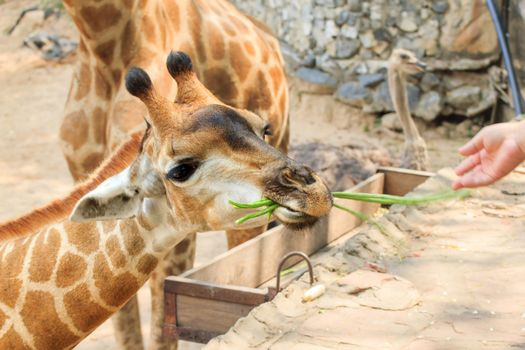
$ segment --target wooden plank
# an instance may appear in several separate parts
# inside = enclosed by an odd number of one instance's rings
[[[174,340],[180,340],[178,339],[204,344],[208,342],[212,339],[226,332],[212,332],[200,329],[196,329],[185,327],[177,327],[174,325],[170,325],[164,324],[164,336]]]
[[[165,292],[164,307],[165,313],[164,317],[163,332],[163,336],[173,339],[178,339],[178,335],[176,331],[177,317],[177,302],[175,294],[166,294]]]
[[[434,173],[430,172],[405,169],[388,167],[381,167],[376,171],[385,175],[384,186],[384,193],[387,194],[403,196],[410,192],[429,178],[435,175]]]
[[[182,277],[170,276],[165,281],[164,290],[167,295],[172,294],[183,295],[206,299],[210,299],[247,305],[258,305],[269,300],[267,288],[264,290],[246,287],[229,285],[227,286],[218,285],[203,281],[198,281]]]
[[[309,255],[317,251],[326,245],[359,225],[360,221],[353,216],[340,210],[333,210],[328,217],[320,220],[314,227],[299,231],[290,230],[280,225],[237,247],[217,257],[203,266],[187,271],[181,277],[213,283],[251,287],[256,287],[275,276],[277,267],[282,256],[293,250],[299,250]],[[375,175],[353,187],[348,191],[375,193],[383,193],[384,174],[376,174]],[[368,215],[374,213],[379,208],[378,204],[343,200],[337,202]],[[298,260],[290,259],[288,266],[295,264]]]
[[[177,295],[177,327],[205,330],[209,332],[224,333],[240,318],[245,316],[256,306],[252,305],[245,305],[215,300],[199,298],[182,295]]]

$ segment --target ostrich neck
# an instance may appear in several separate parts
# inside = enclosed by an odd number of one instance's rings
[[[404,74],[395,69],[388,69],[388,79],[389,87],[395,111],[399,117],[405,134],[410,137],[414,137],[419,136],[417,128],[412,118],[410,113],[405,79]]]

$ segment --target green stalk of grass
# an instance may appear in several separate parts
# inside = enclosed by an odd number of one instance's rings
[[[276,210],[279,206],[279,205],[275,203],[262,210],[249,214],[235,221],[236,224],[241,224],[247,221],[264,215],[268,214],[270,218],[274,210]]]
[[[460,198],[464,198],[470,195],[471,191],[467,189],[463,189],[458,191],[446,191],[418,197],[405,197],[392,195],[348,192],[332,192],[332,196],[335,198],[347,199],[361,201],[377,203],[389,205],[390,204],[415,205],[428,203],[447,199]]]
[[[276,203],[271,200],[271,199],[266,198],[262,198],[261,200],[249,203],[245,203],[237,202],[229,199],[229,203],[233,206],[237,208],[259,208],[263,206],[270,206]]]
[[[458,198],[465,198],[471,194],[471,190],[466,189],[462,189],[458,191],[446,191],[424,196],[414,197],[405,197],[392,195],[350,192],[332,192],[332,197],[337,198],[376,203],[387,205],[397,204],[406,205],[416,205],[449,199]],[[243,203],[229,200],[229,203],[236,208],[247,209],[257,209],[263,207],[267,207],[251,214],[249,214],[235,221],[236,224],[241,224],[247,221],[267,214],[271,217],[273,213],[280,205],[265,197],[260,200],[249,203]],[[334,204],[334,207],[348,212],[365,222],[372,224],[382,231],[385,230],[378,223],[368,217],[364,214],[339,204]]]

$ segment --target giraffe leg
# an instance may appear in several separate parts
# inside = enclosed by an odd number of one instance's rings
[[[140,323],[140,318],[137,295],[134,295],[116,314],[112,316],[112,322],[113,324],[115,337],[119,348],[129,350],[140,350],[144,349]]]
[[[150,341],[148,349],[153,350],[173,350],[177,349],[177,342],[163,338],[162,333],[162,328],[164,320],[164,281],[167,276],[174,275],[178,275],[193,267],[195,255],[196,241],[196,234],[191,234],[177,245],[163,260],[158,266],[154,272],[150,280],[152,299],[151,326]]]

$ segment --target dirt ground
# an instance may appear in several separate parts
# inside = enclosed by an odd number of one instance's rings
[[[313,302],[302,302],[302,295],[310,287],[306,274],[281,292],[275,299],[252,310],[248,316],[240,320],[224,335],[214,339],[204,348],[208,350],[260,349],[285,350],[372,349],[423,350],[481,349],[502,350],[525,348],[525,303],[523,296],[525,285],[521,277],[525,271],[525,238],[523,234],[525,210],[524,192],[525,176],[521,168],[496,185],[474,191],[471,197],[415,207],[394,206],[378,220],[384,226],[381,232],[374,226],[362,225],[336,241],[312,257],[317,281],[326,287],[326,292]],[[450,185],[453,178],[451,169],[444,169],[415,190],[411,195],[422,195],[442,190]]]
[[[59,33],[74,39],[77,35],[71,22],[65,13],[60,20],[46,21],[42,29],[42,23],[30,14],[10,36],[6,34],[8,28],[12,26],[22,10],[39,3],[31,0],[0,1],[0,87],[0,129],[2,133],[0,140],[0,220],[13,218],[66,193],[73,184],[58,144],[58,132],[74,63],[73,58],[64,63],[52,63],[42,60],[39,53],[22,46],[24,38],[35,31],[44,30],[51,33]],[[394,154],[398,154],[402,143],[402,136],[372,128],[366,133],[363,128],[342,127],[326,121],[322,116],[309,114],[291,119],[292,131],[292,143],[319,141],[341,145],[359,142],[381,144]],[[464,140],[451,140],[438,137],[436,132],[429,132],[424,134],[429,146],[432,169],[455,165],[459,159],[455,151]],[[226,250],[226,242],[223,233],[213,233],[200,236],[197,249],[197,265]],[[114,348],[110,325],[106,324],[78,347],[88,349]],[[144,287],[140,295],[143,302],[150,297]],[[148,318],[147,303],[142,302],[145,318]]]

